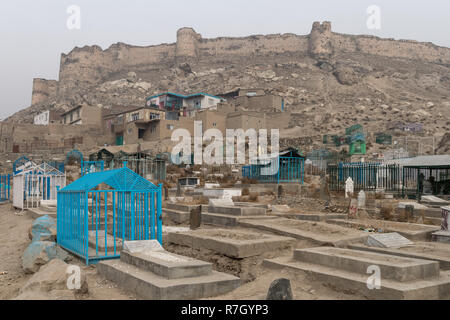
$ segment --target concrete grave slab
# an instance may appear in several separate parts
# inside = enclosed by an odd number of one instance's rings
[[[361,274],[367,274],[367,270],[369,266],[375,265],[379,267],[382,275],[383,279],[391,279],[403,282],[424,279],[434,278],[439,276],[439,264],[434,261],[395,256],[378,253],[331,247],[318,247],[316,248],[300,249],[294,251],[294,259],[299,261],[326,266],[333,268]]]
[[[135,266],[143,270],[149,271],[155,274],[168,279],[174,279],[204,276],[210,274],[212,271],[212,264],[202,261],[167,252],[168,251],[162,251],[147,251],[135,253],[130,253],[127,251],[122,251],[121,256],[121,261]]]
[[[139,240],[137,241],[124,241],[123,245],[123,249],[131,253],[138,253],[157,252],[163,252],[164,250],[160,244],[157,240]]]
[[[287,205],[272,205],[272,212],[275,213],[287,213],[291,211],[291,208]]]
[[[200,276],[172,279],[168,279],[120,260],[101,261],[97,267],[98,272],[121,287],[128,290],[145,299],[154,300],[188,300],[212,297],[224,294],[233,290],[240,286],[241,280],[234,276],[214,271],[206,275]]]
[[[412,244],[412,242],[406,238],[395,232],[394,233],[376,234],[372,234],[368,236],[366,243],[366,245],[371,247],[392,248],[397,248],[407,246]]]
[[[359,250],[363,250],[368,251],[388,254],[392,255],[437,261],[440,263],[440,268],[444,270],[450,270],[450,247],[448,244],[435,242],[414,242],[414,243],[405,247],[397,248],[386,248],[370,247],[366,245],[362,244],[355,244],[349,245],[349,248]]]
[[[402,222],[388,221],[372,219],[361,219],[355,220],[331,219],[326,221],[330,223],[352,228],[368,227],[372,227],[376,229],[381,229],[383,233],[390,232],[396,232],[410,240],[426,240],[431,238],[431,234],[441,228],[434,226],[421,224],[407,223]]]
[[[308,240],[322,245],[327,244],[335,246],[344,246],[349,243],[358,242],[362,242],[366,240],[368,235],[364,232],[326,223],[322,222],[317,222],[305,221],[281,218],[271,220],[267,219],[249,220],[251,219],[240,220],[239,225],[245,227],[253,228],[270,232],[285,236],[291,237],[303,240]]]
[[[234,202],[233,201],[231,198],[226,198],[228,199],[209,199],[209,206],[234,206]]]
[[[188,232],[190,229],[187,227],[183,227],[167,226],[163,225],[162,228],[162,233],[179,232]]]
[[[328,221],[332,219],[347,219],[347,214],[331,213],[324,213],[320,212],[314,213],[293,212],[291,213],[286,213],[282,214],[278,213],[272,213],[273,215],[286,218],[300,220],[314,221],[321,222]]]
[[[243,216],[231,215],[211,213],[203,212],[202,215],[202,222],[206,224],[211,225],[222,227],[234,227],[238,226],[240,221],[248,220],[267,219],[276,219],[276,216],[261,215],[251,216]]]
[[[243,258],[260,255],[265,252],[273,251],[292,246],[296,240],[290,238],[251,232],[225,229],[204,229],[202,230],[197,230],[185,233],[169,233],[168,238],[168,242],[196,249],[206,249],[214,251],[233,258]]]
[[[428,207],[419,203],[412,201],[408,202],[399,202],[398,204],[398,208],[402,209],[406,208],[407,205],[411,205],[415,207],[413,208],[418,210],[423,209],[428,209]]]
[[[448,297],[450,293],[450,271],[439,271],[436,262],[418,259],[400,257],[384,254],[366,255],[363,251],[335,248],[320,247],[322,248],[315,248],[296,250],[293,258],[289,257],[282,257],[264,260],[263,265],[272,269],[289,269],[295,271],[305,272],[312,276],[315,280],[332,285],[341,290],[348,290],[357,292],[371,299],[440,299]],[[380,267],[383,276],[381,286],[375,290],[369,289],[367,281],[368,279],[367,268],[372,265],[376,265]]]
[[[441,231],[434,232],[432,235],[432,240],[437,242],[450,244],[450,231],[441,230]]]

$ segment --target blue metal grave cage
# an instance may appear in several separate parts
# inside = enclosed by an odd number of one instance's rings
[[[83,176],[89,173],[99,172],[104,171],[104,162],[103,160],[101,161],[81,161],[81,176]]]
[[[8,175],[0,175],[0,202],[8,201],[10,198],[10,183],[11,179],[10,178],[10,174],[6,174]]]
[[[59,245],[85,260],[87,265],[101,260],[119,258],[123,240],[145,240],[156,239],[162,244],[162,183],[158,187],[126,167],[87,174],[66,187],[58,191],[57,212],[57,240]]]
[[[304,178],[304,162],[305,158],[300,155],[296,150],[290,148],[279,153],[279,155],[268,160],[263,163],[253,164],[249,166],[242,166],[242,177],[256,180],[261,183],[298,183],[303,184]]]

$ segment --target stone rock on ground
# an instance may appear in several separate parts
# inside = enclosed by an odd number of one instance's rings
[[[66,261],[70,260],[71,256],[54,242],[46,241],[33,241],[25,250],[22,257],[22,267],[25,273],[34,273],[38,271],[40,267],[53,259],[57,258]]]
[[[34,220],[31,227],[29,231],[29,236],[30,240],[35,241],[56,241],[57,227],[56,220],[52,218],[47,215],[43,216]]]
[[[282,278],[274,281],[270,285],[266,300],[293,300],[293,296],[290,281],[289,279]]]
[[[79,273],[80,279],[79,286],[77,286],[72,291],[68,287],[68,283],[74,283],[73,280],[75,274],[72,269],[68,269],[69,265],[59,259],[54,259],[41,268],[38,272],[33,275],[21,289],[15,300],[31,300],[54,299],[62,299],[67,300],[76,298],[76,295],[88,293],[88,285],[86,279],[86,275],[82,272]]]
[[[290,208],[288,205],[272,205],[272,212],[277,213],[286,213],[290,212],[291,209]]]
[[[344,85],[348,85],[350,86],[356,84],[358,81],[358,77],[357,75],[352,68],[348,67],[338,67],[333,73],[338,81],[340,83]]]

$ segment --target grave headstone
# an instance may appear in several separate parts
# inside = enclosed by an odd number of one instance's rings
[[[321,173],[320,178],[320,199],[323,200],[329,201],[330,199],[330,195],[326,178],[326,175],[323,173]]]
[[[193,230],[198,229],[201,225],[201,217],[202,207],[200,204],[198,207],[191,209],[190,214],[190,229]]]
[[[450,206],[444,206],[446,207],[441,207],[442,212],[441,215],[441,230],[446,231],[448,231],[449,217],[450,210]]]
[[[348,219],[356,219],[358,210],[358,203],[357,199],[351,198],[353,199],[350,199],[349,207],[348,212]]]
[[[290,281],[289,279],[282,278],[276,280],[272,282],[269,288],[266,300],[293,300],[293,296]]]
[[[284,191],[282,186],[280,184],[277,189],[277,197],[279,198],[283,197],[283,195]]]
[[[140,240],[136,241],[124,241],[123,245],[123,249],[128,251],[131,253],[149,252],[158,251],[164,251],[164,250],[161,245],[157,240]]]
[[[345,198],[348,198],[352,196],[354,191],[354,183],[350,176],[347,178],[345,185]]]
[[[181,197],[181,186],[179,182],[177,184],[177,188],[176,195],[177,197]]]
[[[399,248],[413,244],[414,243],[406,238],[395,232],[394,233],[376,234],[369,235],[365,245],[372,247],[389,248]]]
[[[272,205],[272,212],[277,213],[286,213],[290,212],[291,209],[290,208],[288,205]]]
[[[165,186],[164,189],[164,199],[167,200],[168,200],[169,196],[169,190],[167,186]]]
[[[404,211],[405,209],[405,217],[407,220],[408,221],[414,217],[414,206],[412,205],[406,205]]]
[[[358,208],[363,209],[365,208],[366,204],[366,195],[364,191],[365,190],[361,190],[358,195]]]

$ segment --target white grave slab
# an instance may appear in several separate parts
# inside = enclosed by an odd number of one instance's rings
[[[182,227],[168,226],[164,226],[163,224],[162,229],[162,233],[182,232],[188,232],[190,229],[187,227]]]
[[[407,205],[411,205],[414,206],[414,209],[417,210],[423,209],[427,209],[428,207],[422,204],[420,204],[416,202],[400,202],[399,201],[398,208],[402,209],[406,207]]]
[[[226,198],[228,199],[209,199],[209,206],[214,206],[212,207],[219,206],[234,206],[234,201],[233,203],[232,199]]]
[[[160,252],[156,251],[158,252],[146,252],[146,255],[165,261],[170,262],[187,262],[190,260],[183,258],[179,257],[181,256],[176,256],[172,254],[165,252]]]
[[[272,205],[272,212],[277,213],[286,213],[290,212],[291,209],[290,208],[288,205]]]
[[[205,184],[204,188],[207,189],[209,189],[220,188],[220,184],[216,183],[205,183]]]
[[[366,245],[371,247],[390,248],[399,248],[414,244],[406,238],[395,232],[394,233],[376,234],[370,234],[366,242]]]
[[[447,204],[447,203],[450,204],[450,201],[445,200],[432,195],[424,195],[423,197],[422,195],[422,200],[424,200],[430,202],[440,203]]]
[[[135,253],[156,252],[161,252],[165,251],[157,240],[139,240],[137,241],[125,241],[123,244],[123,249],[128,251],[131,253]]]

